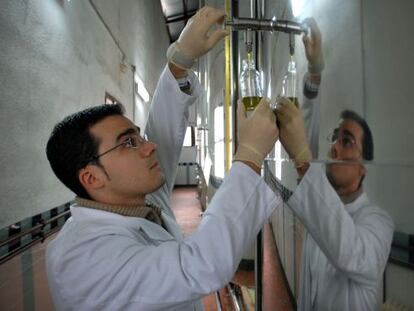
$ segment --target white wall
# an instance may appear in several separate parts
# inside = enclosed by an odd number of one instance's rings
[[[134,0],[91,0],[95,5],[114,35],[120,43],[120,45],[127,55],[130,62],[136,66],[136,71],[145,85],[151,96],[153,95],[160,73],[164,66],[166,61],[165,53],[169,45],[169,39],[161,6],[160,1]]]
[[[363,22],[364,36],[366,87],[366,116],[375,136],[376,162],[387,165],[373,166],[371,171],[373,178],[369,180],[368,189],[374,196],[379,198],[382,205],[392,214],[397,230],[414,234],[414,208],[412,208],[412,190],[410,186],[414,172],[413,159],[414,146],[413,142],[414,132],[413,118],[414,110],[412,95],[412,77],[414,70],[414,40],[412,33],[414,26],[412,19],[412,13],[414,9],[414,2],[406,0],[401,0],[394,2],[384,0],[375,2],[371,1],[363,1],[364,18]]]
[[[372,129],[374,135],[377,165],[369,166],[369,177],[366,184],[367,191],[372,199],[389,212],[393,217],[396,230],[407,233],[414,234],[414,212],[412,196],[412,183],[414,171],[413,158],[414,146],[413,142],[414,132],[414,125],[412,121],[414,114],[414,109],[412,97],[412,75],[414,71],[414,39],[411,32],[414,28],[412,17],[414,10],[414,2],[407,0],[391,1],[370,1],[364,0],[361,7],[363,14],[363,41],[366,95],[366,118]],[[399,302],[414,308],[414,296],[412,295],[414,286],[414,271],[391,264],[387,266],[386,298],[392,298]]]
[[[0,4],[0,130],[2,134],[0,169],[3,177],[0,182],[0,228],[38,213],[48,210],[73,198],[73,194],[62,186],[50,169],[45,154],[45,146],[53,125],[70,113],[95,105],[102,104],[107,91],[125,105],[128,117],[133,115],[132,72],[129,66],[124,74],[119,67],[122,57],[122,53],[88,1],[44,0],[40,1],[18,0],[3,0]],[[127,63],[135,65],[149,92],[153,93],[158,77],[165,63],[164,56],[168,41],[159,1],[94,1],[101,15],[109,19],[108,24],[126,55]],[[148,103],[144,110],[150,109]]]

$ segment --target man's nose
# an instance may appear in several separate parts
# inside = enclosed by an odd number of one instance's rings
[[[332,159],[336,159],[338,157],[340,146],[340,144],[338,140],[337,140],[331,145],[330,152],[330,156]]]
[[[143,157],[147,157],[151,155],[157,148],[157,144],[156,144],[151,141],[145,141],[141,146],[139,149],[140,152]]]

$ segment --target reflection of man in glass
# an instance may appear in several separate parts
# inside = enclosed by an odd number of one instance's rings
[[[304,91],[305,97],[301,108],[308,124],[308,139],[306,135],[305,124],[300,111],[288,99],[282,99],[277,114],[280,125],[280,139],[289,156],[293,159],[301,180],[288,204],[306,227],[308,233],[305,238],[302,258],[301,287],[298,305],[299,310],[377,310],[379,306],[382,276],[389,254],[393,231],[393,223],[391,217],[384,211],[370,202],[363,189],[362,183],[367,171],[360,161],[373,159],[373,142],[371,132],[365,120],[352,111],[343,111],[339,126],[330,137],[331,146],[329,154],[334,161],[347,161],[347,163],[332,163],[327,165],[325,171],[322,165],[310,163],[313,154],[317,158],[318,125],[319,107],[317,94],[319,85],[309,83],[309,76],[320,76],[323,66],[321,47],[321,37],[316,23],[311,18],[308,22],[312,32],[304,41],[310,69],[316,63],[321,64],[319,72],[308,72]]]
[[[332,135],[328,138],[331,145],[329,156],[333,159],[348,161],[373,160],[373,140],[371,132],[365,120],[352,111],[347,110],[342,112],[340,126],[333,131]],[[362,182],[366,173],[366,169],[362,164],[354,165],[333,163],[327,166],[327,176],[330,182],[340,196],[346,196],[350,195],[355,198],[362,193]]]

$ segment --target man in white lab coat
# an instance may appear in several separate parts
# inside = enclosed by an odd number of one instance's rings
[[[312,31],[309,37],[304,37],[305,48],[309,64],[309,73],[305,76],[304,97],[302,110],[308,125],[308,139],[306,135],[305,124],[300,112],[289,100],[283,99],[277,114],[280,125],[280,139],[289,156],[294,160],[301,181],[288,203],[305,227],[307,232],[303,248],[300,291],[298,305],[298,310],[378,310],[380,301],[379,295],[384,271],[390,250],[393,232],[393,223],[391,218],[385,211],[371,203],[363,190],[363,180],[367,172],[366,168],[360,161],[373,159],[373,141],[371,132],[366,122],[353,111],[344,111],[341,115],[341,121],[331,137],[331,148],[329,154],[333,160],[350,161],[346,163],[332,163],[325,166],[314,163],[310,164],[312,154],[317,157],[319,109],[318,90],[323,63],[320,33],[314,19],[307,20]]]
[[[209,206],[196,232],[184,239],[169,206],[171,192],[188,119],[188,108],[196,99],[201,89],[194,74],[187,71],[194,59],[204,54],[228,33],[220,28],[208,36],[211,26],[224,17],[224,12],[205,6],[190,20],[179,39],[168,51],[169,64],[164,69],[153,98],[145,136],[129,119],[124,116],[120,105],[103,105],[87,109],[66,118],[55,127],[48,142],[47,155],[53,170],[59,179],[77,195],[76,202],[71,208],[72,216],[48,247],[46,260],[49,286],[57,310],[202,310],[201,297],[222,288],[232,277],[245,250],[245,246],[251,244],[264,222],[278,204],[279,198],[267,186],[259,175],[261,164],[265,156],[272,148],[278,136],[275,116],[264,99],[251,117],[246,118],[243,104],[238,107],[238,132],[239,146],[234,158],[235,162]]]

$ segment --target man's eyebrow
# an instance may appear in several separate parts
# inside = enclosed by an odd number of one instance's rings
[[[352,132],[351,132],[348,130],[344,129],[343,132],[348,135],[355,139],[355,137]]]
[[[138,135],[140,130],[139,127],[134,127],[136,128],[129,128],[119,134],[118,135],[116,138],[116,142],[119,142],[123,136],[131,134],[137,134],[138,131]]]

